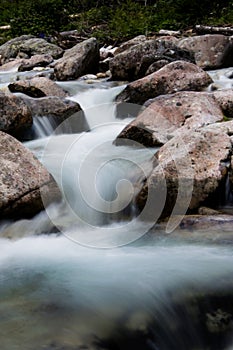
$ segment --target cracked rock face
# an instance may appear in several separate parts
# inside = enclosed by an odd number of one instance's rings
[[[2,218],[14,216],[14,218],[32,216],[44,208],[44,205],[41,198],[41,190],[45,196],[51,187],[56,188],[55,182],[52,177],[40,162],[35,158],[33,154],[18,141],[10,135],[0,132],[0,209]],[[46,200],[47,203],[53,201],[58,193],[57,189],[57,194],[53,196],[49,196]],[[59,195],[57,197],[58,200]]]

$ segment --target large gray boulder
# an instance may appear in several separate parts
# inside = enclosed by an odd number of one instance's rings
[[[24,80],[20,80],[12,83],[8,85],[9,90],[12,92],[20,92],[25,94],[31,97],[36,97],[55,96],[63,98],[67,96],[67,93],[57,84],[48,78],[44,77],[33,77],[35,78]]]
[[[176,135],[176,130],[181,129],[179,128],[190,130],[195,129],[223,120],[224,116],[221,109],[215,99],[213,94],[205,92],[198,92],[184,91],[173,94],[159,96],[150,103],[150,99],[147,103],[148,107],[140,113],[138,117],[125,127],[118,137],[116,141],[117,144],[121,144],[125,139],[133,140],[145,146],[160,146],[164,144]]]
[[[195,61],[198,66],[204,69],[214,69],[222,67],[229,67],[233,65],[233,42],[230,37],[219,34],[205,34],[207,35],[195,36],[181,39],[177,45],[181,48],[188,50],[194,54]]]
[[[12,134],[16,134],[25,129],[30,127],[32,124],[32,114],[31,110],[25,102],[21,98],[17,97],[12,94],[6,94],[0,91],[0,130]]]
[[[170,215],[175,205],[175,214],[184,214],[188,210],[192,211],[198,208],[208,199],[213,195],[227,175],[232,152],[232,144],[230,136],[233,130],[233,121],[218,123],[194,130],[181,132],[168,142],[156,153],[154,163],[154,169],[139,194],[136,201],[139,208],[143,208],[147,202],[147,198],[149,198],[147,213],[144,215],[144,219],[153,220],[153,217],[159,216],[156,212],[156,200],[161,196],[166,199],[161,214],[162,217]],[[211,205],[213,206],[217,204],[212,200]]]
[[[206,72],[192,63],[184,61],[176,61],[168,64],[157,71],[143,78],[129,84],[126,87],[117,97],[117,101],[131,103],[142,104],[149,99],[156,97],[156,96],[174,93],[180,91],[201,91],[213,81]]]
[[[44,195],[45,201],[48,204],[54,200],[59,198],[59,192],[52,177],[40,162],[35,158],[33,154],[18,141],[10,135],[0,132],[0,206],[1,218],[11,217],[18,218],[33,216],[44,208],[44,204],[41,197],[41,190]],[[54,194],[51,196],[51,188],[54,188]],[[46,197],[46,192],[50,193],[49,197]]]
[[[62,81],[67,80],[71,80],[76,79],[83,75],[87,73],[93,73],[97,72],[98,68],[99,58],[99,51],[98,44],[96,38],[90,38],[76,45],[70,49],[66,51],[63,57],[56,63],[54,67],[54,71],[56,79]]]
[[[130,81],[138,79],[144,77],[147,70],[153,63],[159,61],[164,60],[168,63],[174,61],[181,60],[185,60],[189,61],[194,62],[193,56],[189,51],[179,48],[171,41],[167,40],[154,39],[152,40],[148,40],[140,44],[132,46],[127,50],[115,56],[110,62],[110,70],[112,75],[112,79],[119,80],[126,80]]]
[[[0,50],[1,62],[3,64],[13,59],[18,57],[29,58],[32,56],[39,54],[46,54],[51,56],[56,59],[62,56],[63,50],[59,47],[46,41],[46,40],[28,35],[23,35],[23,36],[15,38],[7,42],[0,46]]]

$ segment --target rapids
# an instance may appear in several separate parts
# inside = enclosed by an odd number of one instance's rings
[[[133,142],[130,146],[115,146],[113,142],[117,135],[132,118],[128,107],[126,119],[116,119],[114,99],[124,86],[103,81],[92,86],[81,82],[70,82],[58,83],[70,92],[71,99],[81,103],[89,129],[79,134],[66,133],[61,125],[57,129],[44,118],[34,120],[37,139],[24,143],[43,163],[53,175],[63,193],[63,202],[52,205],[32,219],[13,222],[2,222],[0,229],[0,298],[0,334],[1,350],[76,350],[80,349],[99,350],[229,350],[233,349],[233,265],[232,244],[229,238],[219,239],[220,233],[199,235],[194,232],[178,235],[154,231],[148,232],[155,223],[146,223],[140,220],[134,205],[134,198],[145,176],[151,171],[154,149],[147,149]],[[217,81],[231,83],[229,70],[209,72]],[[71,117],[70,124],[76,123],[76,117]]]

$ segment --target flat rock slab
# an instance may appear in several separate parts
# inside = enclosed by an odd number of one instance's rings
[[[48,78],[44,77],[35,77],[31,79],[17,81],[12,83],[8,85],[9,90],[12,92],[20,92],[25,94],[31,97],[37,97],[54,96],[61,97],[63,98],[67,96],[67,93],[57,84]]]

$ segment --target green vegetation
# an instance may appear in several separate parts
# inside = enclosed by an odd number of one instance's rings
[[[86,36],[95,35],[102,42],[119,42],[139,34],[144,34],[153,33],[162,28],[176,30],[190,28],[196,24],[217,25],[233,25],[233,0],[191,0],[159,0],[155,1],[151,0],[140,1],[104,0],[95,1],[89,0],[1,0],[0,7],[0,25],[11,24],[11,30],[7,32],[3,32],[4,36],[2,40],[17,36],[24,34],[45,35],[53,35],[54,32],[77,29],[81,34]]]

